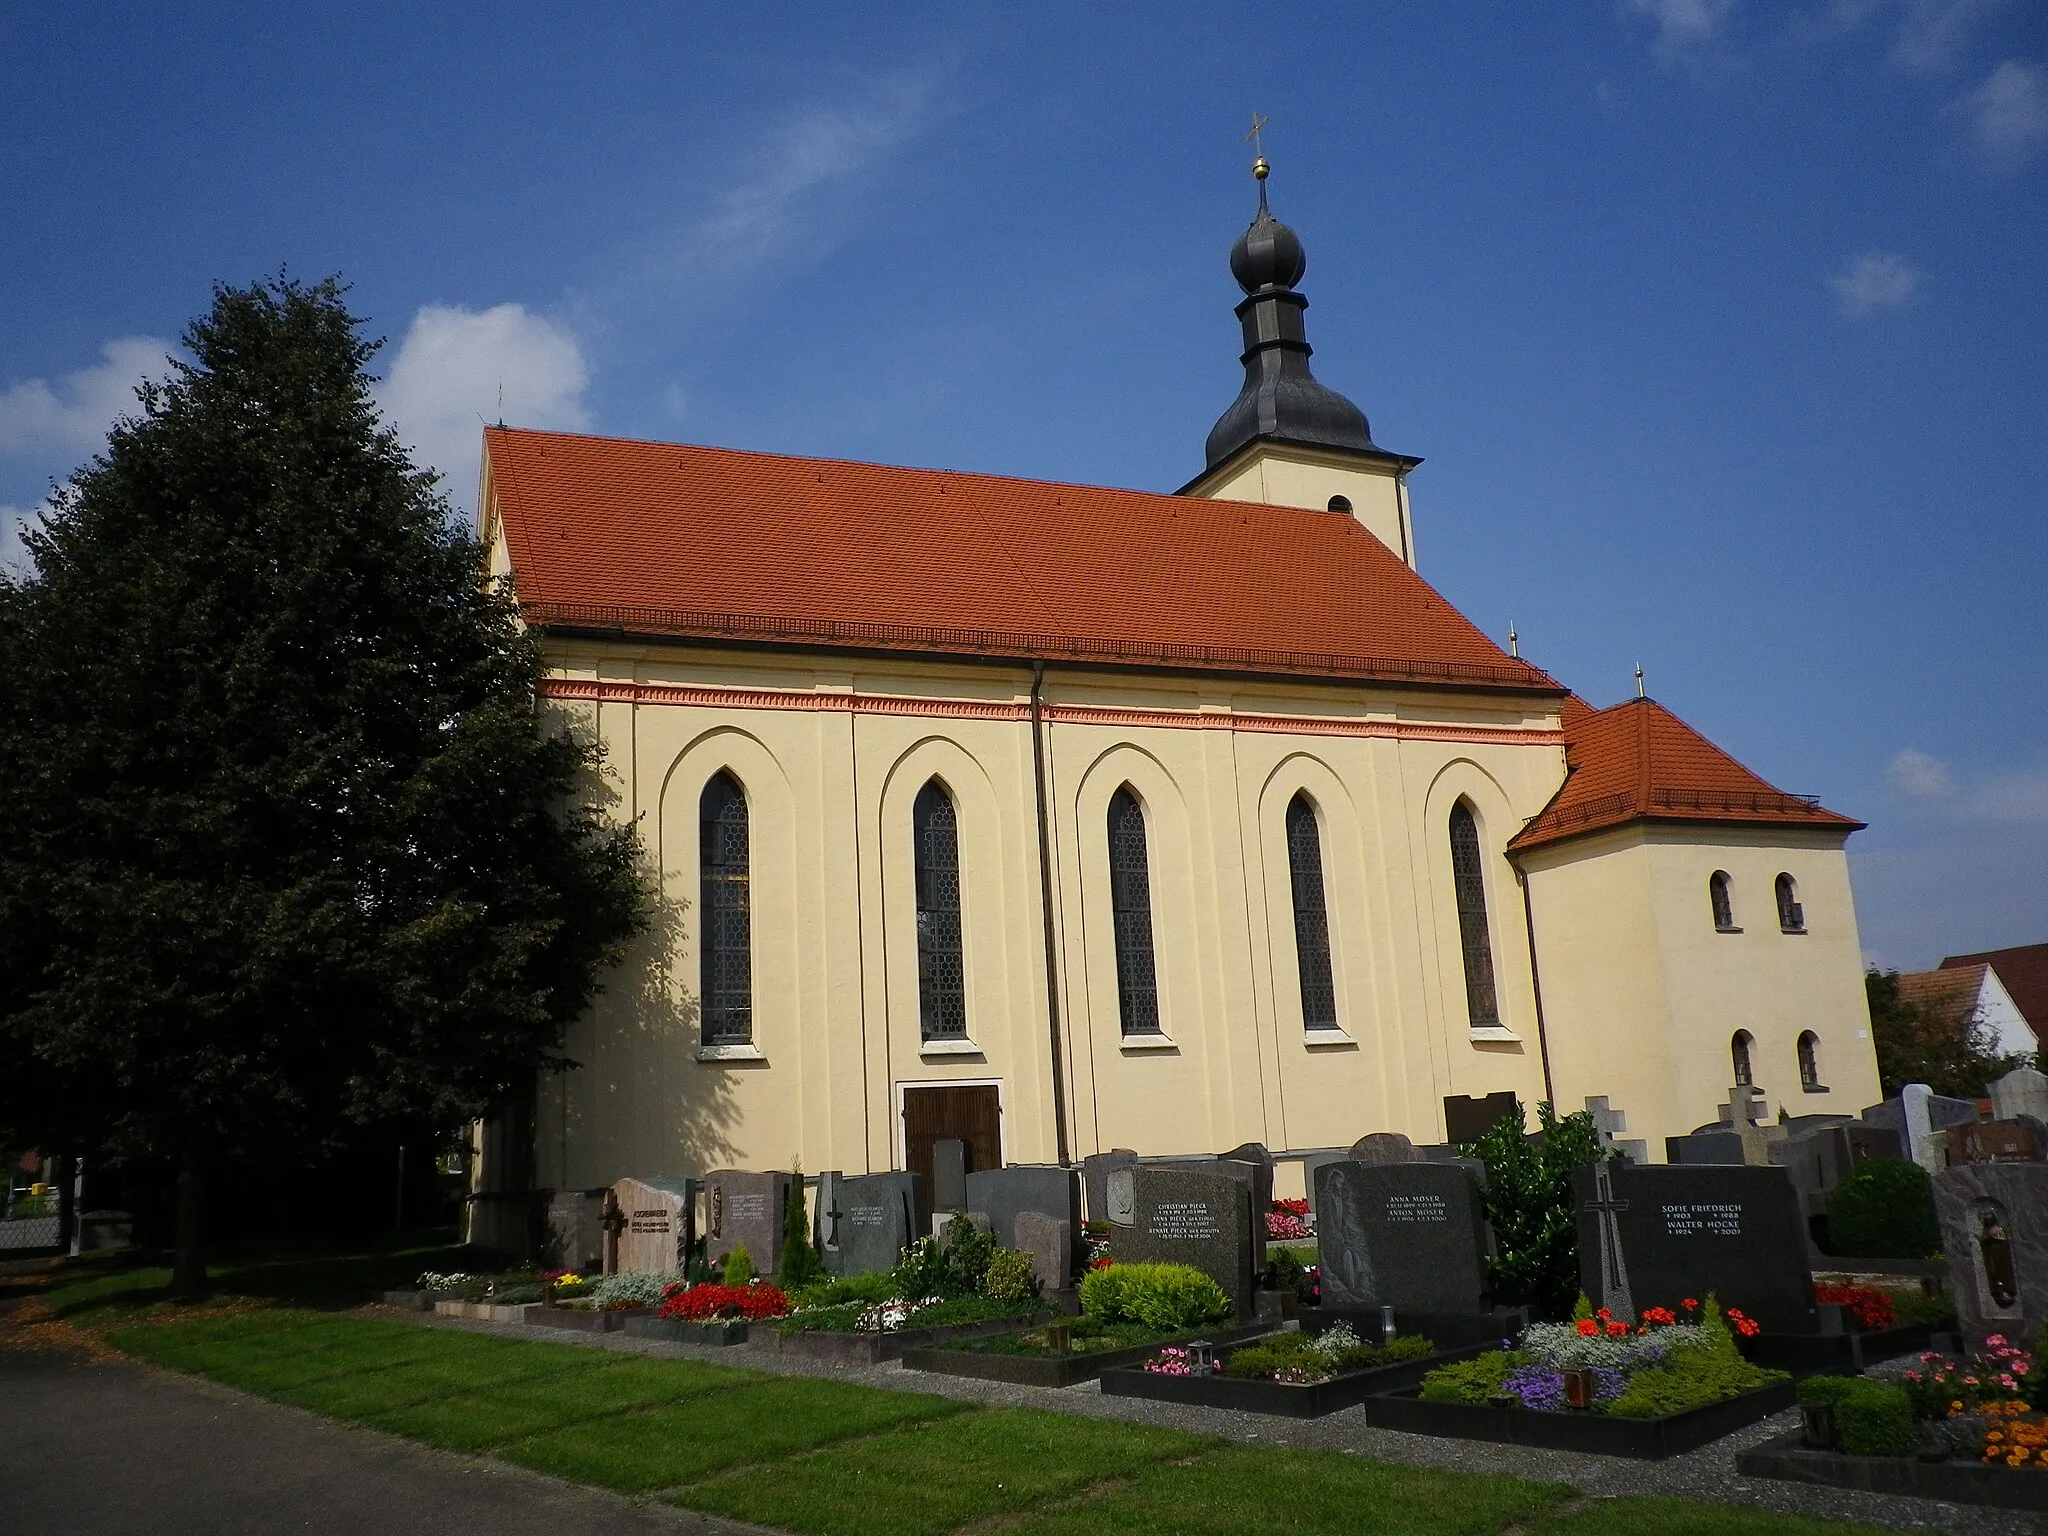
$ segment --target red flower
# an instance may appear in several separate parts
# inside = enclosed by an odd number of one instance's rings
[[[1617,1338],[1626,1337],[1630,1331],[1628,1324],[1617,1320],[1610,1320],[1606,1326],[1606,1331],[1609,1337]]]
[[[1599,1332],[1599,1326],[1593,1319],[1579,1319],[1576,1325],[1578,1333],[1583,1336],[1596,1336]]]
[[[702,1322],[724,1317],[758,1320],[785,1315],[789,1309],[785,1293],[771,1283],[755,1282],[742,1288],[710,1283],[703,1283],[669,1296],[662,1305],[660,1315],[665,1320]]]
[[[1596,1311],[1595,1316],[1598,1320],[1604,1323],[1612,1319],[1612,1314],[1610,1310],[1603,1307]]]
[[[1691,1298],[1686,1298],[1681,1301],[1681,1308],[1685,1310],[1696,1310],[1699,1306],[1697,1299]]]

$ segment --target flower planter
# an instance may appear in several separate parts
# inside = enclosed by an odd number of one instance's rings
[[[977,1338],[1014,1330],[1029,1319],[1010,1317],[932,1328],[902,1330],[886,1333],[822,1330],[782,1332],[771,1327],[752,1334],[748,1342],[752,1347],[850,1365],[873,1364],[901,1358],[906,1351],[958,1339]]]
[[[1058,1389],[1090,1380],[1115,1367],[1139,1364],[1163,1346],[1202,1336],[1216,1344],[1241,1342],[1270,1333],[1270,1325],[1256,1324],[1197,1334],[1185,1334],[1125,1348],[1060,1356],[1016,1355],[962,1349],[945,1345],[906,1350],[901,1357],[905,1368],[1015,1384]]]
[[[1656,1419],[1631,1419],[1587,1412],[1553,1412],[1479,1404],[1424,1402],[1413,1388],[1369,1397],[1364,1405],[1368,1424],[1374,1427],[1427,1435],[1657,1460],[1689,1451],[1791,1406],[1796,1400],[1793,1382],[1781,1382],[1729,1400]]]
[[[598,1333],[618,1331],[635,1312],[622,1310],[590,1310],[565,1307],[549,1307],[543,1304],[530,1304],[523,1308],[523,1320],[527,1325]]]
[[[1798,1434],[1777,1437],[1736,1456],[1736,1468],[1743,1475],[1899,1496],[1927,1498],[1957,1503],[2048,1513],[2048,1473],[1968,1461],[1926,1462],[1910,1458],[1859,1456],[1805,1447]]]
[[[1491,1313],[1426,1313],[1401,1309],[1395,1313],[1396,1335],[1421,1335],[1445,1350],[1483,1342],[1498,1347],[1502,1340],[1518,1336],[1529,1320],[1526,1307]],[[1339,1324],[1348,1324],[1364,1340],[1383,1343],[1379,1309],[1344,1309],[1303,1306],[1298,1314],[1302,1331],[1314,1335]]]
[[[1737,1341],[1744,1356],[1756,1365],[1788,1371],[1799,1377],[1826,1374],[1860,1374],[1868,1365],[1928,1348],[1937,1325],[1925,1323],[1864,1333],[1853,1328],[1836,1335],[1769,1334]]]
[[[1409,1361],[1340,1371],[1327,1381],[1310,1385],[1291,1385],[1268,1379],[1235,1379],[1222,1375],[1178,1376],[1146,1371],[1141,1366],[1121,1367],[1102,1373],[1102,1394],[1165,1401],[1289,1417],[1316,1417],[1358,1405],[1374,1395],[1417,1384],[1430,1370],[1498,1348],[1497,1338]]]
[[[497,1323],[520,1322],[531,1304],[501,1304],[447,1300],[433,1302],[433,1312],[439,1316]]]
[[[693,1322],[665,1319],[653,1315],[637,1314],[626,1317],[623,1329],[628,1336],[669,1342],[719,1346],[732,1346],[749,1343],[751,1323],[740,1319]]]

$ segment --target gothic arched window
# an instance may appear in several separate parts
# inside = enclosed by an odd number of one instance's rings
[[[1500,1023],[1491,947],[1480,836],[1471,807],[1461,800],[1453,807],[1449,819],[1449,836],[1470,1023],[1474,1027],[1494,1027]]]
[[[1797,932],[1804,930],[1803,907],[1797,898],[1796,883],[1788,873],[1782,873],[1777,876],[1775,884],[1777,906],[1782,931]]]
[[[746,1044],[752,1042],[751,927],[749,821],[745,794],[730,774],[722,771],[708,781],[700,799],[701,1040],[707,1046]]]
[[[1796,1046],[1800,1080],[1803,1089],[1817,1091],[1822,1087],[1818,1058],[1818,1035],[1812,1031],[1804,1031],[1798,1037]]]
[[[1123,1035],[1160,1034],[1151,913],[1148,851],[1143,807],[1127,785],[1112,795],[1108,810],[1109,865],[1121,1028]]]
[[[1305,794],[1297,794],[1287,807],[1285,820],[1302,1010],[1306,1029],[1338,1029],[1319,829],[1315,809]]]
[[[1734,1081],[1737,1086],[1754,1086],[1752,1056],[1753,1037],[1747,1030],[1738,1030],[1731,1038],[1731,1059]]]
[[[1710,899],[1713,919],[1716,929],[1722,931],[1734,931],[1735,927],[1732,914],[1731,879],[1725,871],[1716,871],[1710,878]]]
[[[921,1033],[924,1040],[963,1039],[967,1037],[957,824],[954,802],[943,785],[934,777],[918,794],[912,808]]]

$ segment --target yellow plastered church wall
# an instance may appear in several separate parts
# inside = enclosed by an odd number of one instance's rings
[[[1305,446],[1260,443],[1222,465],[1212,474],[1188,486],[1188,494],[1210,499],[1327,510],[1333,497],[1343,496],[1351,505],[1350,515],[1411,567],[1415,564],[1414,532],[1405,477],[1395,460],[1380,462],[1336,452],[1321,452]]]

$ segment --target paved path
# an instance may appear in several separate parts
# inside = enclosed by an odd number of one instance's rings
[[[574,1486],[494,1461],[443,1453],[386,1435],[363,1431],[189,1378],[128,1364],[90,1364],[68,1354],[0,1350],[0,1441],[7,1449],[0,1480],[0,1531],[9,1536],[363,1536],[458,1536],[469,1532],[491,1536],[738,1536],[756,1529]]]

